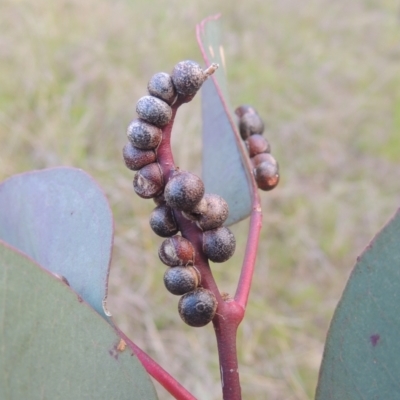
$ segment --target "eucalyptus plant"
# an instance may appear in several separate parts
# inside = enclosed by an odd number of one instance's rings
[[[217,340],[223,399],[238,400],[242,398],[237,353],[237,330],[244,317],[251,289],[262,219],[259,189],[269,192],[278,185],[280,178],[279,166],[271,152],[271,145],[265,136],[263,119],[252,105],[241,105],[233,113],[228,100],[224,70],[225,60],[219,36],[219,16],[212,16],[197,26],[197,36],[205,65],[191,60],[177,62],[171,73],[157,72],[150,77],[146,94],[137,101],[137,117],[127,127],[127,142],[122,151],[124,162],[133,173],[133,189],[139,197],[154,200],[154,209],[149,217],[150,226],[155,234],[164,238],[159,250],[160,263],[166,264],[164,279],[166,290],[179,298],[177,308],[183,322],[197,329],[212,322]],[[103,192],[89,175],[75,168],[60,167],[12,176],[0,185],[0,398],[103,399],[157,399],[149,374],[177,399],[194,399],[193,395],[141,349],[116,326],[107,307],[107,288],[113,238],[113,220],[111,211]],[[316,400],[347,399],[399,398],[400,392],[397,377],[400,373],[398,332],[399,318],[397,299],[400,291],[400,215],[398,211],[359,258],[335,313],[328,334],[316,395]],[[202,92],[203,138],[203,177],[180,169],[173,156],[171,139],[176,113],[180,107],[189,103],[201,88]],[[233,254],[237,243],[228,226],[249,217],[249,230],[244,258],[236,291],[230,294],[218,287],[212,273],[213,263],[226,262]]]

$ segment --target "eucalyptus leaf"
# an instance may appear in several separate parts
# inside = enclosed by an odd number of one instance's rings
[[[316,400],[400,399],[400,342],[399,338],[400,326],[400,210],[373,240],[358,260],[334,314],[328,334],[316,394]]]
[[[227,89],[225,57],[220,38],[220,22],[219,15],[205,19],[197,27],[197,39],[205,62],[208,67],[211,63],[218,63],[220,68],[202,85],[202,115],[203,125],[202,129],[203,147],[202,176],[205,186],[206,192],[218,194],[227,201],[229,208],[229,215],[225,225],[230,225],[249,216],[251,211],[251,178],[251,171],[248,169],[246,159],[248,155],[238,132],[233,114],[230,107]]]
[[[0,241],[0,399],[58,400],[105,399],[153,400],[157,398],[154,387],[139,360],[124,343],[112,327],[89,306],[70,288],[17,250]]]
[[[86,173],[80,169],[62,167],[29,172],[14,176],[0,184],[0,238],[29,256],[45,268],[66,278],[73,289],[100,314],[106,317],[105,300],[107,296],[108,275],[113,239],[113,217],[106,198],[97,183]]]

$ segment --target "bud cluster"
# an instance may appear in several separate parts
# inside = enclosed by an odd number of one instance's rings
[[[253,172],[258,188],[262,190],[267,191],[274,189],[279,184],[279,166],[276,160],[271,154],[271,148],[269,142],[263,137],[264,128],[264,124],[261,118],[253,107],[246,105],[241,105],[234,111],[238,117],[238,125],[240,134],[246,145],[247,150],[253,166]]]

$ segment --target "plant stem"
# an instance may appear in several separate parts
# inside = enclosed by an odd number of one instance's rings
[[[234,300],[244,308],[246,308],[253,277],[257,252],[260,233],[262,225],[262,214],[258,194],[257,199],[253,199],[253,207],[250,219],[249,233],[247,241],[245,254],[242,266],[241,274],[239,280]]]
[[[234,301],[225,301],[218,307],[217,314],[213,321],[217,342],[220,368],[221,382],[224,400],[241,400],[241,391],[237,355],[236,336],[238,327],[244,316],[244,309]]]
[[[169,123],[163,128],[162,133],[162,140],[157,150],[157,159],[163,174],[164,184],[167,183],[171,174],[175,169],[175,165],[173,156],[171,148],[171,135],[172,129],[177,111],[180,104],[179,103],[172,106],[172,117]]]
[[[133,353],[137,356],[148,373],[150,375],[164,387],[175,399],[180,400],[196,400],[196,398],[189,392],[177,381],[156,362],[147,354],[142,350],[133,342],[121,331],[116,327],[114,327],[119,335],[126,343]]]

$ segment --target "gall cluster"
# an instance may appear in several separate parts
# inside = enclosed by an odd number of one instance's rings
[[[228,216],[228,206],[225,200],[218,195],[205,193],[204,184],[198,176],[186,171],[176,170],[171,173],[167,182],[164,182],[163,174],[157,159],[157,150],[163,138],[162,130],[172,119],[172,106],[179,96],[187,100],[193,97],[206,79],[216,68],[215,64],[204,70],[194,61],[182,61],[175,66],[171,74],[162,72],[154,75],[148,83],[148,94],[139,99],[136,108],[138,118],[131,122],[127,130],[128,142],[123,149],[123,156],[127,167],[136,172],[133,182],[134,191],[141,197],[147,199],[153,198],[156,205],[150,216],[150,226],[157,235],[166,238],[160,246],[159,255],[161,261],[169,267],[165,272],[164,281],[167,290],[173,294],[181,296],[178,306],[179,313],[184,322],[195,327],[204,326],[212,320],[217,308],[217,300],[212,292],[202,287],[200,273],[196,266],[196,256],[194,247],[190,241],[178,234],[180,230],[176,217],[179,212],[186,218],[192,221],[203,231],[203,252],[212,262],[224,262],[234,254],[236,243],[235,238],[231,231],[223,225]]]
[[[279,167],[277,162],[271,154],[271,148],[269,143],[262,134],[264,131],[264,124],[261,118],[253,107],[246,105],[241,105],[234,111],[238,117],[238,125],[240,134],[245,143],[253,168],[253,172],[258,188],[265,191],[271,190],[277,186],[279,182]]]

